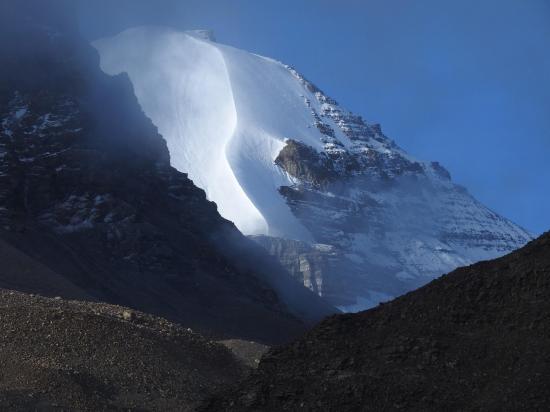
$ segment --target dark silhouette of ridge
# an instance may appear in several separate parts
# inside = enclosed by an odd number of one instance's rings
[[[362,313],[339,315],[328,318],[298,340],[286,346],[273,349],[262,359],[259,370],[236,389],[208,404],[206,410],[257,411],[313,410],[334,411],[465,411],[494,411],[547,410],[550,399],[550,231],[520,249],[504,257],[460,268],[411,293]]]

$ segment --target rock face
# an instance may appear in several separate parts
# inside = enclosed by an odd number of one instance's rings
[[[282,341],[304,330],[306,325],[335,310],[296,282],[261,248],[241,235],[233,225],[218,214],[216,206],[187,176],[171,167],[165,142],[140,109],[126,76],[111,77],[101,73],[97,53],[78,36],[67,20],[43,14],[43,3],[25,9],[31,2],[22,2],[19,8],[3,4],[0,47],[0,237],[6,247],[1,253],[9,257],[0,267],[0,286],[46,295],[99,300],[120,304],[164,316],[214,336],[254,339],[267,342]]]
[[[272,256],[277,256],[280,262],[298,281],[303,282],[304,286],[320,296],[328,297],[339,294],[343,295],[351,288],[355,280],[354,273],[355,267],[347,265],[348,261],[340,250],[334,246],[323,244],[313,244],[303,241],[278,238],[267,236],[257,235],[249,237],[264,247]]]
[[[346,310],[356,311],[405,292],[455,267],[498,256],[520,247],[531,238],[529,233],[481,205],[463,188],[451,182],[450,173],[438,163],[418,161],[407,154],[384,135],[379,124],[369,124],[360,117],[349,112],[290,67],[286,66],[291,73],[314,97],[315,103],[304,97],[324,147],[319,151],[297,140],[287,139],[285,145],[273,162],[293,178],[292,184],[278,188],[293,212],[313,236],[316,242],[330,245],[339,252],[340,259],[330,259],[318,273],[327,287],[316,292]],[[306,279],[312,275],[308,269],[301,270],[289,265],[285,257],[294,253],[295,246],[292,241],[284,245],[277,239],[278,248],[266,247],[298,278]],[[352,144],[343,144],[347,137]]]
[[[358,310],[403,293],[459,266],[503,255],[525,244],[531,237],[526,231],[480,204],[463,188],[453,183],[448,172],[438,163],[417,160],[405,152],[383,133],[380,125],[369,122],[345,109],[291,67],[270,59],[216,43],[209,37],[200,34],[176,32],[170,29],[141,27],[93,43],[100,53],[102,69],[110,74],[127,73],[135,88],[138,101],[167,141],[173,166],[186,173],[219,205],[221,214],[234,222],[245,234],[271,236],[273,244],[264,236],[261,242],[303,283],[332,303],[348,310]],[[321,258],[316,251],[315,265],[303,264],[304,242],[313,250],[327,249],[327,256]]]
[[[168,410],[191,411],[206,397],[243,377],[248,369],[222,345],[209,341],[193,331],[159,318],[118,306],[46,298],[0,289],[0,409],[16,411],[41,410],[70,410],[87,411],[110,410]]]
[[[458,269],[411,293],[365,312],[334,316],[324,321],[300,339],[287,346],[271,350],[262,360],[257,373],[242,383],[239,388],[208,404],[209,410],[248,411],[320,410],[327,411],[367,411],[396,410],[419,411],[464,410],[544,410],[550,401],[550,358],[547,353],[550,341],[550,232],[513,253],[501,258]]]

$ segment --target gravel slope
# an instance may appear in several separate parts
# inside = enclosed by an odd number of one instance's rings
[[[257,411],[280,411],[284,410],[323,411],[493,411],[548,410],[550,396],[550,231],[523,248],[502,258],[458,269],[409,294],[364,313],[332,316],[292,344],[271,350],[261,361],[258,371],[241,385],[239,389],[209,403],[206,410]]]
[[[223,346],[207,340],[200,335],[168,321],[118,306],[41,297],[0,289],[0,396],[0,410],[193,410],[197,403],[223,386],[234,382],[246,373],[247,368]]]

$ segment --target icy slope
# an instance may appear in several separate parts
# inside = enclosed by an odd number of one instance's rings
[[[306,143],[321,146],[314,129],[308,129],[310,117],[300,98],[302,88],[282,65],[273,61],[228,47],[215,44],[195,32],[181,33],[161,28],[139,28],[129,30],[111,39],[98,41],[93,45],[101,52],[101,69],[110,74],[127,72],[134,85],[135,92],[146,114],[151,118],[167,141],[173,166],[184,172],[216,202],[223,216],[233,221],[245,233],[287,236],[310,240],[311,236],[294,217],[276,188],[289,182],[287,177],[273,162],[282,147],[286,136],[303,135]],[[292,120],[285,123],[281,119]]]
[[[173,166],[184,172],[216,202],[222,215],[231,220],[246,234],[263,235],[261,243],[309,287],[344,308],[357,309],[371,305],[377,301],[404,292],[456,267],[503,254],[523,245],[531,236],[524,230],[489,210],[470,196],[465,189],[453,184],[447,171],[437,163],[417,161],[384,135],[379,125],[369,123],[345,109],[290,67],[276,61],[214,42],[211,33],[205,31],[179,32],[164,28],[141,27],[93,43],[100,53],[102,69],[109,74],[128,73],[142,107],[167,141]]]
[[[223,56],[217,49],[208,43],[188,34],[170,32],[162,29],[138,29],[128,31],[118,37],[107,47],[107,43],[99,42],[95,45],[102,50],[101,68],[108,73],[115,74],[124,71],[129,72],[138,99],[144,111],[153,121],[167,141],[173,166],[188,173],[194,182],[205,190],[209,198],[217,202],[221,213],[233,220],[245,232],[262,230],[265,226],[265,220],[244,192],[235,176],[226,152],[237,127],[237,117],[232,90]],[[120,59],[122,49],[124,54],[124,60]]]

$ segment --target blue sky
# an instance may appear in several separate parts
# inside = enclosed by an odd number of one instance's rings
[[[550,0],[368,0],[358,1],[292,0],[263,1],[153,0],[81,0],[81,21],[83,33],[91,39],[112,34],[132,26],[147,24],[167,25],[181,29],[213,29],[218,41],[281,60],[293,66],[346,107],[371,121],[381,122],[384,132],[410,153],[421,159],[438,161],[450,170],[454,181],[467,187],[474,196],[491,208],[537,234],[550,228]]]

